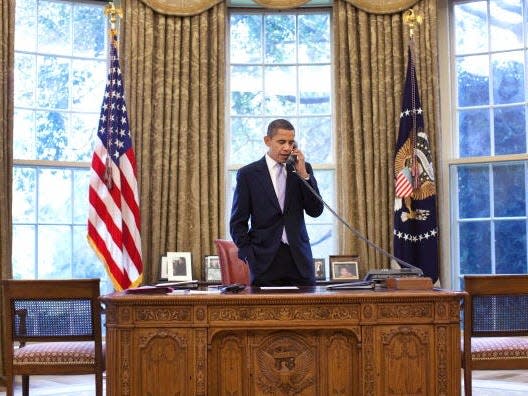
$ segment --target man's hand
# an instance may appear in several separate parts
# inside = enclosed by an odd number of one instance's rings
[[[296,156],[296,162],[294,163],[295,169],[299,176],[305,179],[309,179],[309,174],[306,170],[305,159],[303,152],[298,148],[294,148],[291,153],[291,154]]]

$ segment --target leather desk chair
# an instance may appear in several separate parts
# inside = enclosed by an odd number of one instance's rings
[[[238,248],[231,240],[216,239],[214,242],[219,258],[221,273],[222,284],[229,284],[238,283],[246,285],[250,285],[250,278],[248,265],[242,260],[238,258]]]

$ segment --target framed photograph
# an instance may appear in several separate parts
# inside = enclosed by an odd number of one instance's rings
[[[170,281],[181,281],[192,280],[191,252],[167,252],[167,279]]]
[[[203,270],[203,278],[206,282],[211,283],[217,283],[221,282],[221,271],[220,266],[219,257],[215,255],[204,255]]]
[[[313,258],[315,273],[316,280],[326,280],[326,276],[325,259],[323,258]]]
[[[342,256],[330,256],[330,264],[332,275],[332,280],[355,280],[359,279],[359,256],[352,255],[348,256],[340,255]]]
[[[167,265],[167,257],[162,255],[161,260],[160,279],[166,279],[168,278]]]

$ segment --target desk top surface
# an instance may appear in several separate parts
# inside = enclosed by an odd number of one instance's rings
[[[245,302],[266,303],[294,301],[298,303],[318,303],[342,301],[355,302],[351,300],[359,302],[366,300],[380,301],[387,300],[417,301],[430,300],[461,299],[466,293],[455,291],[435,288],[426,290],[396,290],[379,287],[372,289],[329,289],[323,286],[306,287],[299,287],[294,289],[284,288],[263,289],[256,287],[247,287],[243,290],[235,293],[229,292],[222,293],[218,285],[193,289],[177,289],[168,293],[155,291],[151,289],[117,292],[102,296],[101,300],[106,303],[127,304],[139,301],[176,304],[187,303],[223,303],[228,304]]]

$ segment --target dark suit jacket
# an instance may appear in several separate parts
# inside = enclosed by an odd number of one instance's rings
[[[313,277],[314,269],[309,239],[306,228],[303,210],[312,217],[317,217],[322,213],[324,206],[314,195],[297,175],[292,173],[293,168],[289,168],[287,177],[284,208],[284,213],[281,211],[266,162],[265,157],[243,167],[238,171],[236,188],[234,193],[230,224],[230,231],[232,238],[239,250],[239,257],[250,265],[251,281],[267,270],[278,250],[281,240],[283,226],[285,226],[288,241],[293,258],[300,273],[305,277]],[[306,169],[310,176],[308,183],[319,193],[310,163],[306,163]],[[251,230],[247,223],[251,220]]]

